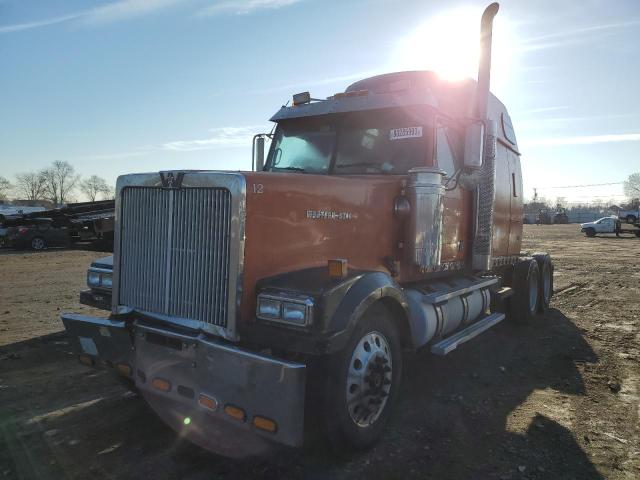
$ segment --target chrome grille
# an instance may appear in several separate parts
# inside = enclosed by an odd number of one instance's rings
[[[227,188],[199,188],[165,189],[153,187],[129,187],[123,189],[121,198],[119,303],[137,310],[190,320],[195,320],[223,327],[227,327],[229,284],[231,205],[231,194]]]

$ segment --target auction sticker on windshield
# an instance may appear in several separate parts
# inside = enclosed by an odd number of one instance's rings
[[[423,136],[423,126],[418,126],[416,127],[408,127],[393,129],[390,130],[390,139],[391,141],[409,138],[417,138]]]

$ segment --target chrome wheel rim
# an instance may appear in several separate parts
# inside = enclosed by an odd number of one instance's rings
[[[347,409],[352,420],[358,427],[369,427],[377,420],[384,409],[390,393],[392,382],[392,364],[391,349],[387,340],[380,332],[372,331],[363,336],[357,344],[351,356],[347,378],[346,393]]]
[[[537,309],[538,291],[538,271],[533,271],[529,278],[529,305],[531,313],[535,313]]]
[[[39,250],[43,248],[44,247],[44,243],[42,239],[38,238],[34,238],[32,242],[32,247],[37,250]]]

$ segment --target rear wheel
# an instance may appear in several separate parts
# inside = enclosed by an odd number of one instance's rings
[[[381,305],[374,305],[365,314],[356,327],[346,347],[330,358],[325,391],[325,425],[332,447],[339,449],[361,450],[372,446],[381,436],[390,415],[393,403],[398,391],[402,373],[402,359],[399,335],[388,310]]]
[[[595,237],[596,233],[595,229],[591,228],[587,228],[585,231],[586,236],[589,237]]]
[[[34,250],[42,250],[46,248],[46,243],[44,239],[40,237],[34,237],[31,242],[31,248]]]
[[[541,313],[548,313],[550,301],[553,294],[553,272],[554,268],[549,253],[534,253],[532,256],[537,262],[539,270],[539,288],[538,311]]]
[[[511,308],[510,316],[516,323],[528,323],[533,319],[538,310],[540,286],[540,275],[538,263],[535,259],[527,258],[519,261],[514,265],[513,293],[510,304]]]
[[[636,218],[634,215],[627,215],[626,220],[627,223],[631,224],[635,223],[637,219]]]

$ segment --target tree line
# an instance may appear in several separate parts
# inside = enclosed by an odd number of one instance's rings
[[[94,175],[84,179],[76,173],[74,167],[66,161],[54,161],[50,166],[39,171],[20,173],[16,175],[13,183],[4,177],[0,176],[0,201],[6,201],[11,197],[15,199],[35,201],[46,200],[57,206],[73,201],[75,195],[79,190],[91,201],[102,199],[110,199],[114,197],[114,189],[101,177]]]

